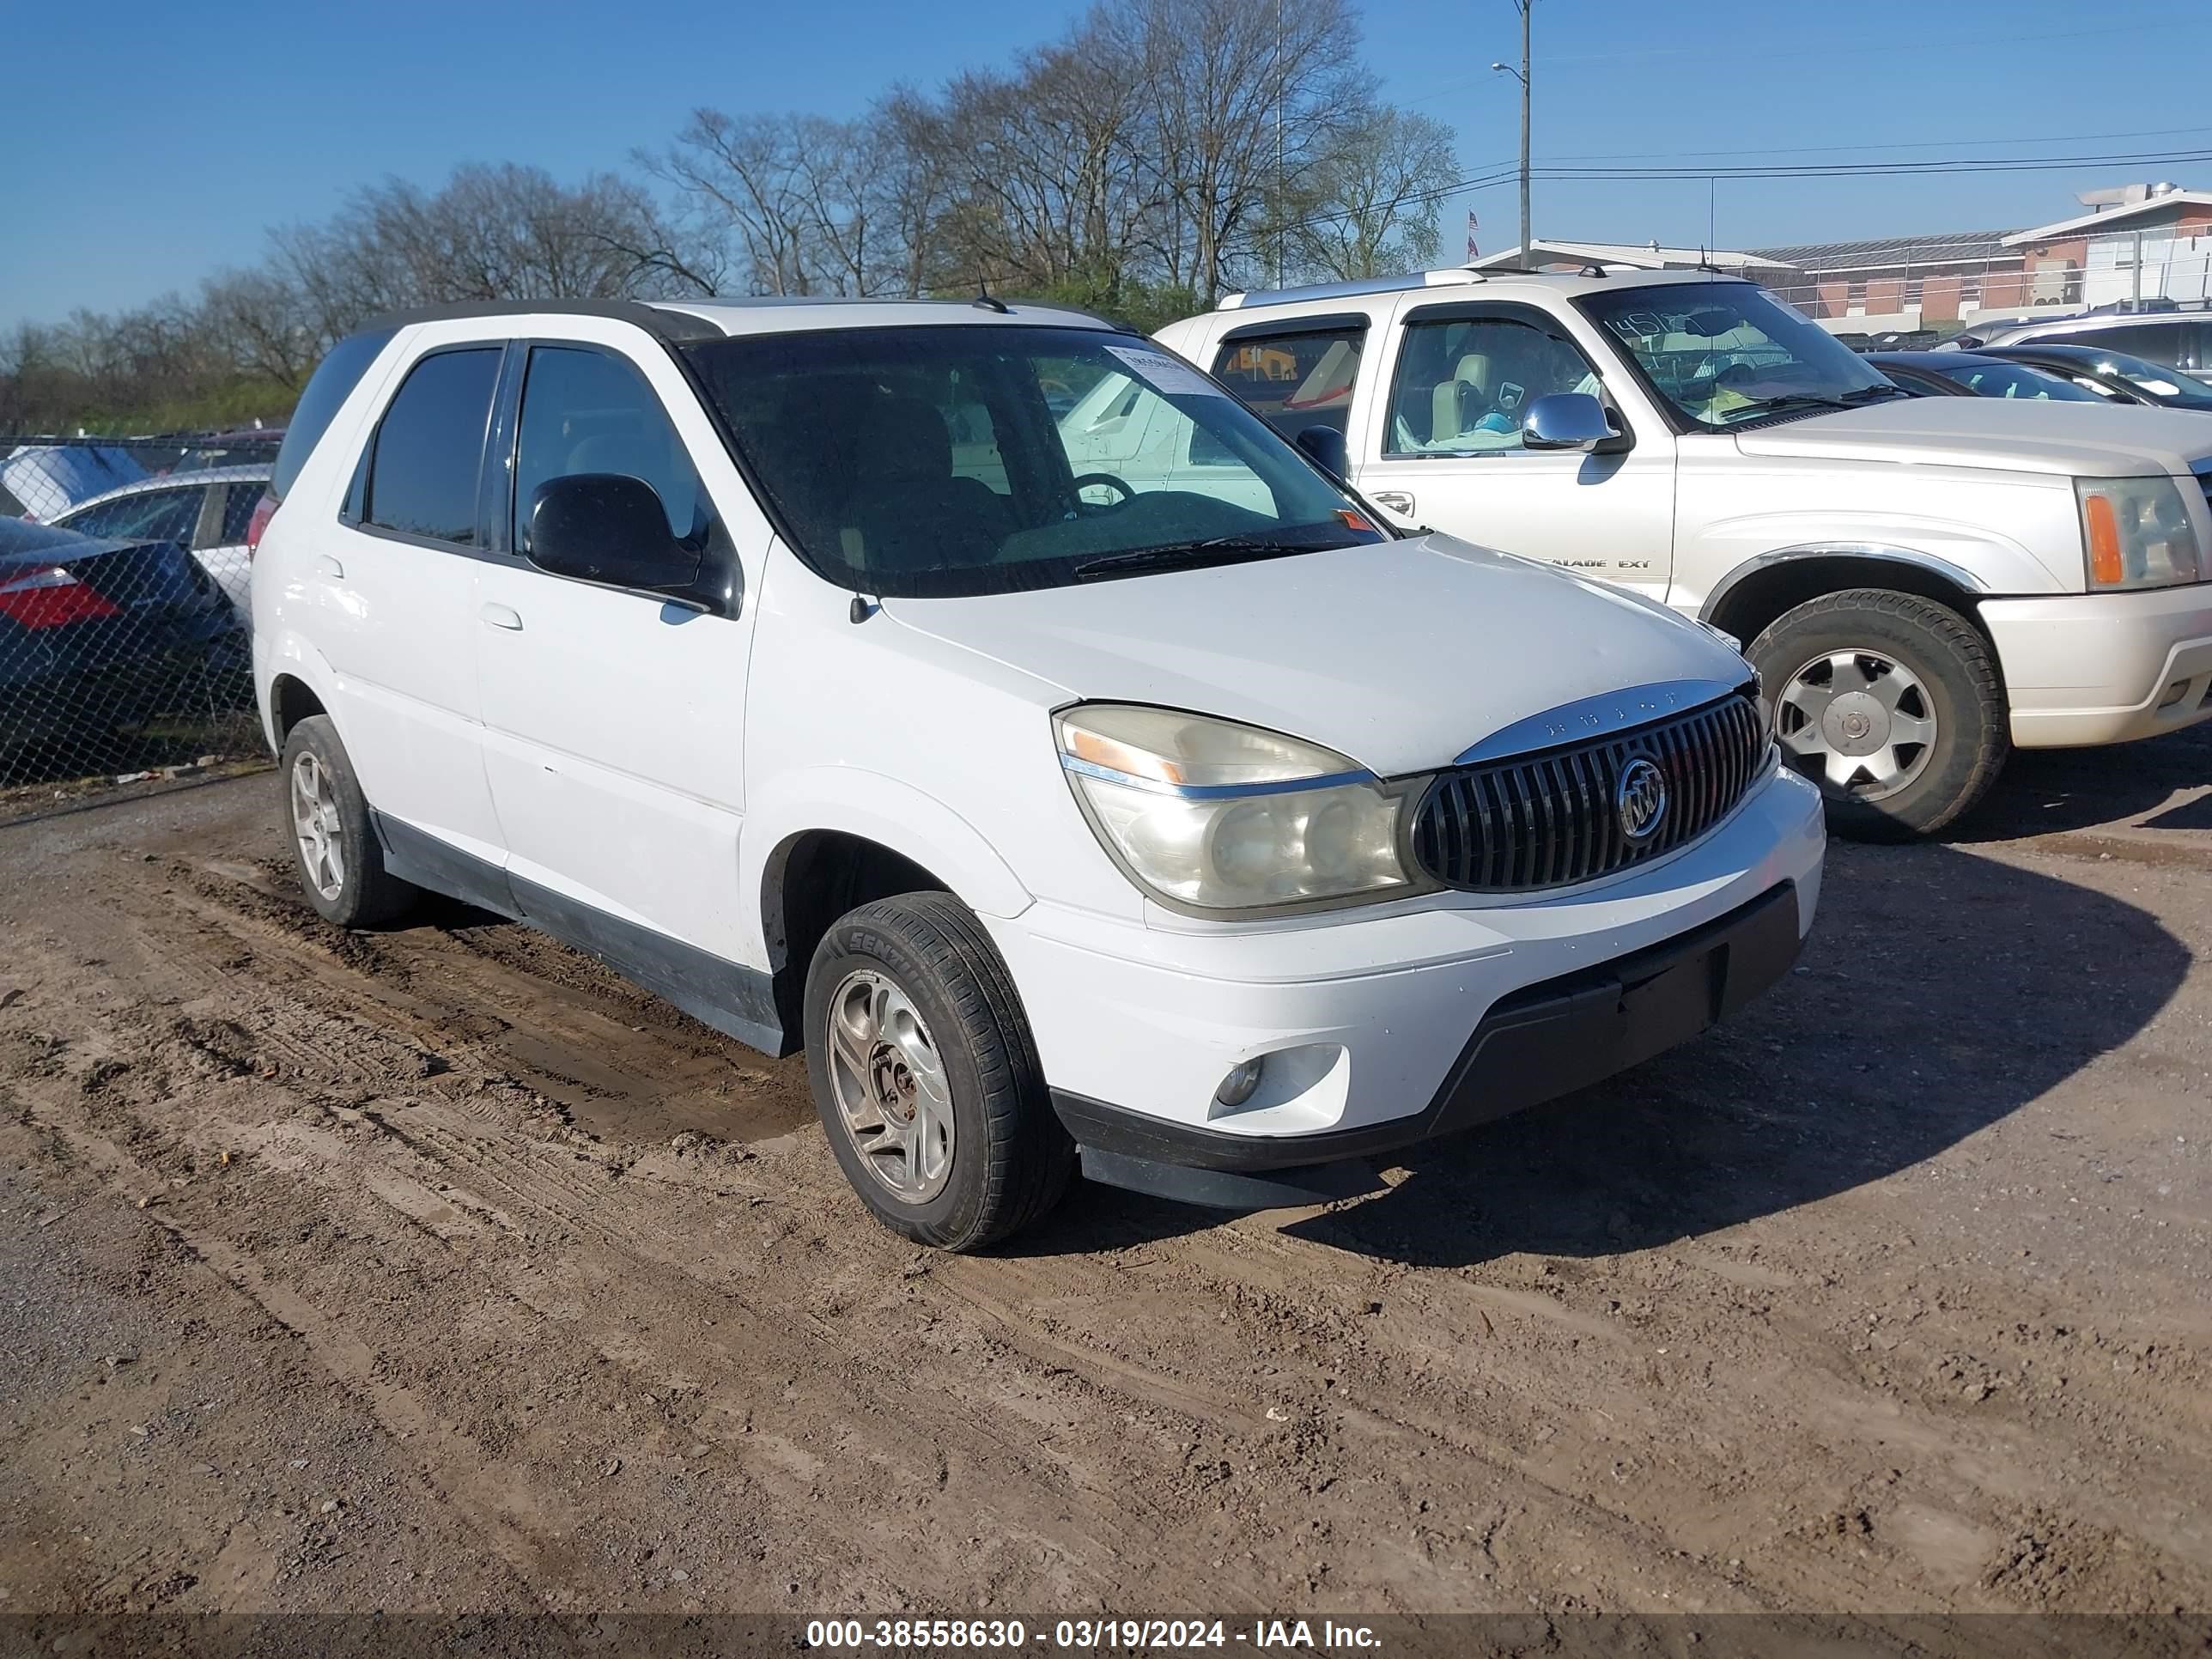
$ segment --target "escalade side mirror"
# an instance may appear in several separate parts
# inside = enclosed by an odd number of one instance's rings
[[[1596,398],[1584,392],[1563,392],[1540,397],[1528,404],[1522,426],[1522,446],[1533,450],[1590,450],[1615,435],[1604,408]]]
[[[702,566],[701,552],[684,546],[672,534],[664,505],[652,485],[635,477],[605,472],[556,477],[538,487],[531,504],[529,558],[550,573],[607,585],[649,590],[683,590],[698,582]]]
[[[1324,424],[1314,424],[1299,430],[1295,441],[1298,448],[1334,478],[1343,482],[1348,472],[1348,447],[1345,433],[1337,428]]]

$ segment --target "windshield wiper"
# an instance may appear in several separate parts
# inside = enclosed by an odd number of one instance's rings
[[[1729,417],[1761,416],[1791,410],[1844,410],[1856,407],[1864,403],[1908,395],[1902,389],[1893,385],[1862,386],[1834,396],[1810,393],[1789,393],[1755,401],[1739,409],[1725,411]]]
[[[1146,571],[1192,568],[1243,562],[1323,550],[1355,543],[1298,541],[1279,534],[1241,533],[1141,549],[1091,558],[1075,566],[1073,574],[1079,580]]]

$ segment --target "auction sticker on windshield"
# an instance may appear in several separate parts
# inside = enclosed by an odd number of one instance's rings
[[[1141,348],[1109,344],[1106,349],[1152,388],[1165,395],[1209,395],[1226,398],[1231,394],[1185,364],[1161,352]]]

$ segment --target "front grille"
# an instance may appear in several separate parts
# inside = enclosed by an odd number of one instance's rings
[[[1764,724],[1752,696],[1737,692],[1678,716],[1610,737],[1476,765],[1442,775],[1418,807],[1412,831],[1413,856],[1423,869],[1449,887],[1468,890],[1522,891],[1583,883],[1657,858],[1698,836],[1733,810],[1759,770],[1765,744]],[[1667,805],[1656,829],[1640,841],[1629,837],[1617,799],[1622,772],[1640,757],[1652,762],[1665,778]]]

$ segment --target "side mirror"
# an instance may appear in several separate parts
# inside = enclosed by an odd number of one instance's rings
[[[1304,453],[1333,477],[1342,481],[1348,474],[1348,446],[1344,432],[1334,427],[1324,424],[1314,424],[1303,428],[1297,435],[1296,443]]]
[[[681,545],[671,532],[664,506],[652,485],[629,475],[595,473],[558,477],[537,487],[531,507],[529,556],[533,563],[554,574],[615,586],[653,590],[685,588],[698,581],[702,555]]]
[[[1527,406],[1522,427],[1522,446],[1531,450],[1590,450],[1616,436],[1603,406],[1595,396],[1580,392],[1564,392],[1539,397]]]

